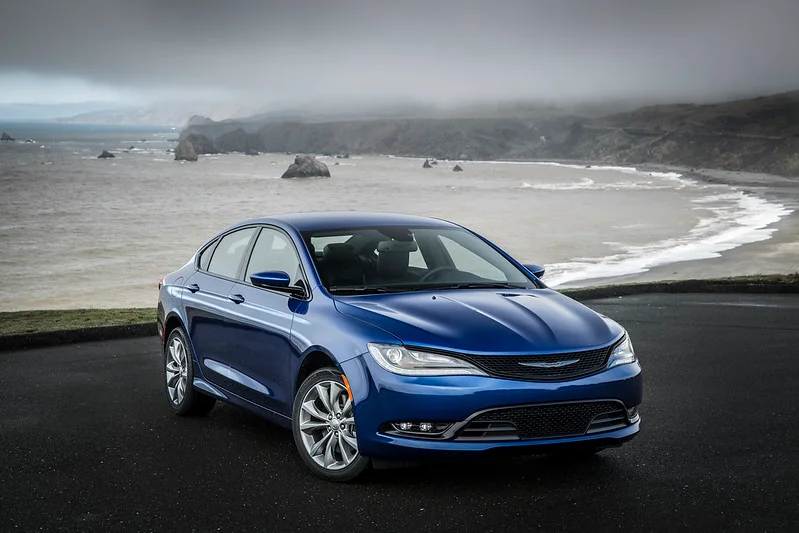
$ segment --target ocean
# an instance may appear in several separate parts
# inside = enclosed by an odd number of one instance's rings
[[[345,210],[389,211],[446,218],[472,228],[504,248],[520,261],[546,265],[545,281],[552,287],[569,287],[603,279],[640,273],[668,263],[712,258],[734,248],[770,238],[778,221],[792,212],[791,206],[735,187],[692,180],[673,172],[651,172],[632,168],[513,162],[461,162],[464,172],[451,172],[455,162],[440,161],[433,169],[422,169],[422,159],[386,156],[320,157],[332,171],[329,179],[280,180],[294,156],[283,154],[201,156],[197,163],[176,162],[166,150],[175,147],[178,129],[34,123],[0,125],[0,129],[16,137],[16,142],[0,142],[0,310],[101,307],[155,306],[159,277],[182,266],[205,240],[230,224],[246,218],[296,211]],[[116,154],[115,159],[96,159],[104,148]]]

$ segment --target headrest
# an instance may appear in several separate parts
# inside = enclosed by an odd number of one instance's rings
[[[351,244],[343,243],[332,243],[326,245],[324,248],[323,255],[324,259],[336,262],[345,261],[354,258],[354,249]]]
[[[380,253],[389,252],[401,252],[410,253],[418,250],[418,244],[414,241],[405,241],[390,240],[386,241],[382,241],[378,242],[377,251]]]

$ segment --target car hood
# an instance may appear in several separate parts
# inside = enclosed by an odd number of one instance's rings
[[[336,298],[335,305],[339,312],[367,322],[388,332],[407,345],[468,353],[488,353],[519,354],[584,350],[606,345],[619,337],[624,331],[619,325],[560,293],[547,289],[513,291],[501,290],[468,289],[368,295]]]

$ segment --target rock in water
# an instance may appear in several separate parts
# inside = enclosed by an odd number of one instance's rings
[[[261,153],[256,150],[250,148],[245,151],[245,155],[250,156],[256,156],[261,155],[259,154]]]
[[[310,155],[301,154],[296,156],[294,162],[280,178],[329,177],[330,173],[326,165]]]
[[[463,168],[458,164],[457,164],[452,168],[453,172],[462,172],[463,170]]]
[[[100,158],[104,159],[107,158],[115,158],[115,155],[110,152],[106,150],[103,150],[101,154],[97,157]]]
[[[184,140],[180,142],[175,150],[175,160],[178,161],[184,160],[187,161],[197,161],[198,157],[191,142],[187,140]]]
[[[1,136],[0,134],[0,141],[15,141],[15,139],[5,132],[2,132]]]
[[[428,159],[425,159],[425,160],[422,166],[424,168],[432,168],[432,167]]]

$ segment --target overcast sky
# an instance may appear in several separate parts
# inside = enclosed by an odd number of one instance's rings
[[[137,103],[180,96],[297,104],[310,101],[407,100],[441,102],[529,98],[568,99],[636,98],[702,100],[799,88],[799,0],[395,0],[296,0],[276,1],[218,0],[1,0],[0,5],[0,102],[73,102],[96,100]]]

